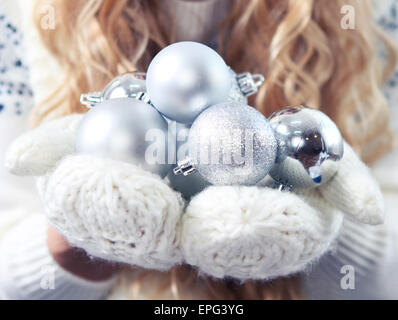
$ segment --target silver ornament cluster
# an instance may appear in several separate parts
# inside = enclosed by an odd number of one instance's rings
[[[261,114],[255,115],[250,111],[256,110],[243,104],[226,102],[206,109],[194,122],[189,134],[189,149],[194,151],[173,170],[175,174],[189,175],[197,172],[208,181],[214,184],[243,184],[248,185],[255,184],[268,174],[274,179],[273,187],[282,190],[312,188],[320,185],[331,179],[336,173],[344,153],[344,145],[342,136],[334,122],[325,114],[318,110],[302,106],[294,106],[283,109],[271,115],[266,123],[261,123]],[[260,121],[264,136],[260,136],[254,129],[256,139],[253,140],[253,166],[250,171],[240,171],[241,167],[237,166],[233,162],[213,163],[208,158],[200,158],[197,150],[209,152],[217,159],[222,158],[227,158],[232,154],[244,154],[252,144],[243,144],[241,139],[233,137],[232,129],[242,131],[253,129],[252,124]]]
[[[192,122],[205,109],[219,102],[238,102],[247,105],[247,97],[257,92],[264,79],[261,75],[246,73],[236,74],[215,51],[201,44],[192,42],[181,42],[165,48],[151,62],[147,74],[143,72],[128,72],[115,78],[100,92],[93,92],[81,95],[81,103],[97,111],[89,111],[79,129],[76,139],[76,151],[80,153],[89,153],[133,163],[162,176],[168,175],[171,186],[189,198],[202,190],[211,183],[196,171],[188,176],[175,176],[169,165],[176,165],[188,156],[188,147],[182,156],[178,152],[188,145],[188,134],[180,141],[179,133],[184,130],[188,132]],[[148,165],[144,155],[145,149],[149,147],[148,143],[139,144],[146,130],[158,129],[168,137],[165,148],[168,164]],[[163,122],[153,108],[158,110],[168,125],[167,132]],[[146,102],[148,110],[135,100]]]
[[[76,141],[76,152],[89,153],[133,163],[163,177],[168,176],[171,185],[188,199],[211,184],[224,185],[254,185],[268,175],[272,177],[280,189],[299,188],[310,188],[326,182],[337,172],[339,161],[343,155],[343,140],[335,124],[322,112],[301,106],[282,109],[266,119],[261,113],[247,104],[247,97],[255,93],[265,80],[261,74],[244,73],[236,74],[214,50],[202,44],[193,42],[181,42],[169,46],[160,51],[150,63],[147,74],[142,72],[128,73],[115,78],[102,91],[81,95],[81,102],[91,109],[84,118],[78,130]],[[156,161],[148,161],[148,150],[151,146],[146,134],[151,130],[157,130],[164,138],[162,150],[156,150]],[[170,133],[170,127],[174,122],[176,131],[174,137]],[[183,140],[179,140],[179,132],[189,132]],[[181,147],[186,152],[180,153]]]

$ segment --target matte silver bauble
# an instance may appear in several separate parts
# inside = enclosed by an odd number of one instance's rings
[[[146,85],[148,94],[152,104],[163,114],[170,119],[184,123],[192,123],[197,116],[205,109],[210,106],[227,100],[229,95],[232,79],[229,69],[222,58],[212,49],[202,44],[194,42],[179,42],[166,47],[157,54],[150,64],[147,73]]]
[[[167,160],[167,143],[168,137],[167,133],[168,127],[166,121],[159,112],[150,105],[136,99],[120,98],[116,98],[100,103],[94,108],[90,109],[83,119],[77,131],[75,146],[76,153],[90,154],[113,159],[129,162],[142,167],[144,169],[160,175],[161,177],[165,177],[169,171],[171,166]]]
[[[343,141],[341,134],[334,122],[325,114],[317,110],[300,106],[292,106],[276,112],[269,117],[270,124],[274,131],[278,144],[278,152],[275,166],[271,169],[270,174],[276,181],[289,187],[298,188],[310,188],[315,187],[329,180],[337,172],[339,161],[343,155],[344,148]]]
[[[171,171],[168,176],[170,182],[170,186],[175,190],[180,192],[184,197],[184,198],[188,200],[205,189],[207,187],[211,185],[208,181],[203,178],[198,172],[196,172],[187,176],[180,175],[176,175]]]
[[[182,161],[174,171],[177,174],[181,173],[186,174],[197,170],[200,175],[210,183],[218,185],[254,185],[268,173],[275,161],[277,145],[273,132],[266,118],[255,109],[245,104],[234,102],[226,102],[211,107],[202,112],[195,121],[190,129],[188,142],[189,152],[189,161]]]

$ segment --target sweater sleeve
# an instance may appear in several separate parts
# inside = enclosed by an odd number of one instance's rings
[[[381,187],[386,192],[393,192],[397,197],[398,193],[398,145],[396,145],[394,149],[385,157],[376,163],[373,168],[373,172]],[[379,1],[375,2],[375,8],[376,20],[379,26],[392,40],[398,47],[398,0],[386,0],[381,4]],[[398,65],[392,75],[392,76],[383,88],[383,91],[387,99],[390,108],[390,126],[397,138],[398,135]],[[394,206],[398,207],[398,202],[396,202]],[[379,52],[382,57],[384,52]]]
[[[29,79],[29,69],[27,65],[24,53],[24,38],[20,29],[18,17],[19,8],[14,0],[0,3],[0,164],[0,237],[6,232],[11,225],[23,217],[33,212],[39,212],[39,203],[33,179],[16,177],[8,173],[4,167],[4,162],[5,152],[11,141],[28,129],[28,118],[33,105],[33,94]]]

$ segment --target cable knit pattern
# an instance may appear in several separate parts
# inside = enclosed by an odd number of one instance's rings
[[[344,156],[340,163],[339,169],[336,175],[326,184],[319,187],[321,194],[333,205],[334,205],[346,214],[350,218],[363,223],[376,225],[383,222],[385,210],[382,194],[377,182],[375,181],[366,165],[361,161],[349,145],[345,142],[344,149]]]
[[[12,143],[7,152],[5,162],[6,168],[12,173],[18,175],[28,175],[39,176],[44,174],[50,169],[55,166],[58,161],[63,157],[74,152],[75,133],[80,122],[83,116],[82,114],[74,114],[69,116],[47,122],[37,128],[26,133],[19,137]]]
[[[182,213],[183,203],[179,194],[174,191],[157,176],[130,164],[86,155],[73,155],[63,159],[55,170],[38,180],[39,191],[45,208],[45,212],[50,222],[65,235],[71,244],[84,249],[91,255],[110,260],[117,261],[151,269],[164,270],[183,260],[179,249],[180,231],[180,218]]]
[[[229,276],[243,280],[250,279],[269,279],[290,274],[303,270],[308,264],[321,256],[328,248],[330,244],[336,237],[342,222],[342,215],[334,210],[324,200],[316,200],[315,196],[307,196],[312,198],[312,205],[316,202],[323,208],[319,211],[312,207],[292,193],[257,187],[215,186],[208,188],[191,200],[183,219],[182,239],[181,243],[185,258],[187,263],[197,266],[203,272],[218,278]]]

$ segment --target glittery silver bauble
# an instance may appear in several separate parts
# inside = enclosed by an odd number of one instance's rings
[[[195,118],[205,109],[210,106],[227,100],[230,91],[232,79],[229,69],[222,58],[212,49],[202,44],[188,41],[176,43],[169,46],[160,51],[151,62],[148,69],[146,83],[148,95],[153,105],[163,114],[170,119],[184,123],[192,123]]]
[[[137,72],[133,73],[126,73],[113,79],[104,89],[102,95],[103,101],[116,98],[136,98],[141,94],[146,92],[146,88],[145,73]]]
[[[166,120],[162,117],[160,113],[150,105],[138,100],[125,98],[115,98],[99,104],[94,108],[90,109],[83,119],[77,131],[75,147],[77,153],[93,154],[100,156],[128,162],[141,166],[144,169],[165,177],[169,171],[171,166],[167,160],[167,143],[168,137],[167,132],[168,128]]]
[[[277,143],[274,137],[273,132],[266,118],[255,109],[245,104],[234,102],[227,102],[212,106],[200,114],[191,127],[188,140],[189,154],[193,167],[198,171],[200,175],[212,184],[223,185],[254,185],[267,174],[273,165],[276,157]],[[185,173],[183,169],[189,167],[183,162],[175,170],[176,175],[180,172]]]
[[[271,170],[270,175],[277,181],[292,188],[309,188],[314,187],[329,180],[336,172],[338,168],[338,164],[343,155],[343,139],[335,123],[326,115],[320,111],[302,106],[289,107],[274,113],[269,118],[271,126],[275,132],[275,136],[278,142],[278,152],[275,166]]]

